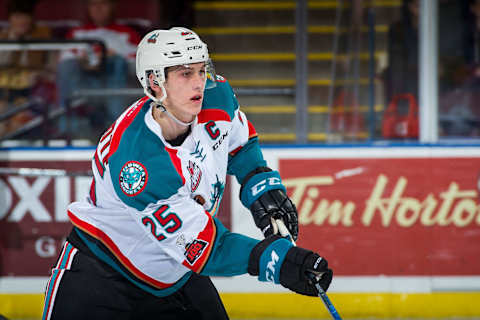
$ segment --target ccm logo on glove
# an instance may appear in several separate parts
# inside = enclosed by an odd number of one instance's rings
[[[318,269],[318,266],[322,259],[322,257],[318,257],[318,258],[314,264],[314,268],[315,270]]]
[[[276,177],[271,177],[261,181],[254,185],[251,189],[252,196],[254,197],[266,188],[266,186],[273,186],[282,184],[280,178]]]
[[[279,259],[279,257],[275,251],[272,251],[271,254],[271,260],[267,263],[266,274],[266,280],[270,282],[275,282],[275,266]]]

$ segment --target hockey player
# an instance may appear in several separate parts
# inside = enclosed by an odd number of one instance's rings
[[[138,45],[136,60],[137,76],[147,95],[128,107],[100,139],[92,161],[94,175],[89,196],[84,202],[75,202],[69,205],[68,214],[74,228],[68,237],[47,285],[43,319],[228,319],[225,309],[209,276],[230,276],[248,273],[262,281],[271,281],[304,295],[316,295],[315,285],[307,278],[306,272],[314,273],[323,289],[327,290],[332,278],[332,272],[327,265],[327,261],[312,251],[292,246],[291,242],[277,234],[275,219],[281,219],[296,240],[298,232],[296,208],[287,196],[278,172],[268,168],[260,150],[255,129],[240,110],[235,96],[227,81],[214,73],[206,46],[194,32],[182,27],[149,32]],[[267,237],[261,241],[228,231],[215,216],[223,193],[227,173],[235,176],[241,185],[240,200],[251,212],[256,224]]]

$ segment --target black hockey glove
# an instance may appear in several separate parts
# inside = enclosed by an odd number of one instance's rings
[[[324,291],[327,291],[333,278],[333,271],[328,268],[328,262],[317,254],[309,250],[298,247],[292,247],[288,252],[282,265],[280,277],[280,283],[285,287],[295,292],[306,295],[315,296],[319,293],[315,287],[315,283],[312,282],[312,278],[307,276],[307,273],[312,273],[315,275],[315,279],[320,285]]]
[[[317,254],[309,250],[298,247],[294,247],[288,240],[279,236],[275,235],[265,239],[256,245],[250,254],[248,272],[251,275],[258,275],[259,281],[271,281],[277,283],[297,293],[310,296],[317,296],[318,292],[314,283],[308,275],[312,273],[317,276],[316,280],[325,292],[327,291],[332,280],[333,274],[332,270],[328,268],[328,262]]]
[[[250,209],[256,225],[261,230],[265,237],[279,233],[272,220],[281,219],[287,228],[293,239],[297,241],[298,235],[298,216],[296,208],[294,204],[286,194],[285,189],[281,182],[278,172],[274,171],[267,167],[259,167],[252,171],[244,178],[240,192],[240,197],[244,205]]]
[[[265,237],[278,233],[278,229],[273,224],[272,219],[281,219],[284,223],[292,237],[296,241],[298,237],[298,214],[295,206],[282,189],[276,189],[268,191],[262,195],[259,199],[252,203],[250,210],[253,216],[256,226],[261,229]]]

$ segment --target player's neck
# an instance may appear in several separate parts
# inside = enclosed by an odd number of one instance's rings
[[[156,107],[152,109],[153,115],[154,120],[161,126],[162,130],[163,137],[167,140],[174,140],[174,139],[188,131],[189,126],[184,126],[177,123],[166,114]]]

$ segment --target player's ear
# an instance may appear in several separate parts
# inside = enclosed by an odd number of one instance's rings
[[[153,72],[148,75],[148,79],[149,85],[151,88],[157,87],[159,86],[155,84],[157,83],[154,81],[154,76]]]
[[[161,90],[160,86],[159,86],[157,81],[155,80],[155,76],[152,71],[148,76],[148,80],[150,88],[155,92],[160,92]]]

